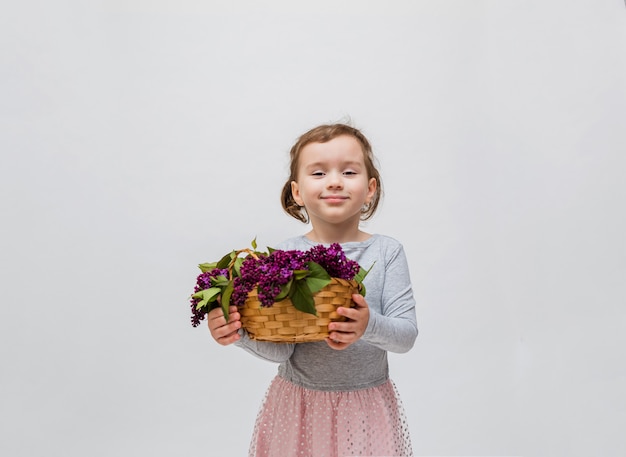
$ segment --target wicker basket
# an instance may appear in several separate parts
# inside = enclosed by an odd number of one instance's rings
[[[328,326],[329,322],[345,321],[344,317],[336,313],[337,307],[353,307],[352,294],[358,291],[357,282],[336,278],[331,278],[331,283],[314,295],[314,301],[318,316],[297,310],[288,298],[275,303],[270,307],[262,307],[257,295],[256,289],[250,292],[245,303],[239,310],[241,317],[242,326],[247,332],[250,338],[255,340],[285,343],[311,342],[324,340],[329,335]]]

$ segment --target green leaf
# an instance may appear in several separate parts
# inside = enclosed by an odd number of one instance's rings
[[[308,262],[309,271],[309,275],[305,279],[307,285],[312,294],[317,292],[322,289],[331,282],[331,277],[318,263],[314,262]]]
[[[204,272],[208,272],[216,268],[217,266],[217,262],[214,262],[210,263],[203,263],[199,265],[200,270],[204,273]]]
[[[217,268],[224,269],[228,268],[232,260],[236,255],[236,251],[232,251],[232,252],[226,255],[220,259],[221,260],[217,262]]]
[[[240,277],[241,276],[240,269],[245,259],[238,257],[234,262],[233,268],[236,275],[236,276]]]
[[[226,276],[220,275],[211,279],[212,283],[213,286],[223,288],[229,283],[229,279]]]
[[[231,280],[224,290],[222,294],[221,301],[221,305],[224,315],[227,323],[229,319],[230,298],[234,290],[234,285]]]
[[[276,301],[280,301],[286,298],[289,294],[293,283],[293,279],[290,279],[288,283],[284,285],[281,286],[281,292],[273,299]]]
[[[362,267],[361,266],[359,271],[355,276],[354,280],[358,282],[359,288],[359,293],[363,296],[367,295],[366,294],[366,288],[364,284],[363,283],[364,278],[365,278],[375,265],[375,261],[370,267],[367,271]]]
[[[192,295],[192,298],[201,300],[196,304],[196,309],[199,310],[210,303],[216,301],[217,297],[221,291],[221,289],[217,287],[213,287],[206,289],[202,290]]]
[[[290,294],[290,298],[295,308],[303,312],[312,314],[317,316],[313,298],[310,290],[305,281],[295,281]]]
[[[293,270],[293,279],[295,279],[297,281],[305,279],[306,277],[310,275],[310,271],[308,270]]]
[[[331,279],[322,279],[309,277],[304,280],[312,294],[314,294],[318,292],[328,285],[331,281]]]
[[[374,266],[375,262],[372,264],[368,270],[366,270],[362,267],[361,266],[359,272],[355,275],[354,280],[355,280],[359,283],[361,283]]]
[[[257,249],[256,236],[252,241],[251,245],[254,251],[255,250]]]

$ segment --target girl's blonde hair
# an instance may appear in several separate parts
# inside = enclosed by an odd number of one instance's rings
[[[360,143],[363,153],[368,179],[375,178],[377,184],[375,193],[370,203],[361,209],[361,220],[368,220],[374,215],[382,195],[382,184],[380,175],[375,164],[376,160],[369,142],[365,136],[357,129],[346,124],[338,123],[334,124],[321,125],[312,129],[300,136],[290,151],[290,175],[283,187],[281,194],[281,202],[284,210],[291,216],[305,223],[309,221],[308,215],[305,208],[298,205],[293,197],[291,183],[297,179],[300,152],[307,145],[311,143],[324,143],[343,135],[347,135],[353,137]]]

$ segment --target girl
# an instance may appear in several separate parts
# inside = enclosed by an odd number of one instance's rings
[[[388,375],[387,351],[402,353],[412,348],[417,335],[415,306],[406,258],[402,245],[393,238],[361,231],[358,224],[374,215],[382,193],[381,182],[369,142],[359,130],[344,124],[320,125],[301,136],[291,150],[290,176],[282,191],[282,206],[288,214],[303,222],[311,221],[311,229],[307,234],[287,240],[276,248],[286,250],[296,249],[304,251],[318,244],[340,243],[347,257],[358,262],[365,268],[373,267],[365,279],[367,300],[360,294],[353,294],[354,308],[339,308],[337,312],[347,318],[345,322],[330,323],[327,341],[310,343],[280,344],[250,340],[242,328],[236,306],[231,307],[229,322],[225,321],[221,307],[209,311],[208,324],[212,337],[223,346],[234,343],[258,357],[279,363],[278,374],[271,384],[257,418],[250,447],[250,456],[284,457],[409,456],[412,452],[406,419],[395,387]]]

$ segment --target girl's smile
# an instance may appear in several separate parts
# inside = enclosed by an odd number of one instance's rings
[[[321,199],[325,200],[330,203],[340,203],[346,200],[347,200],[348,197],[346,197],[338,195],[329,195],[327,196],[322,196]]]

